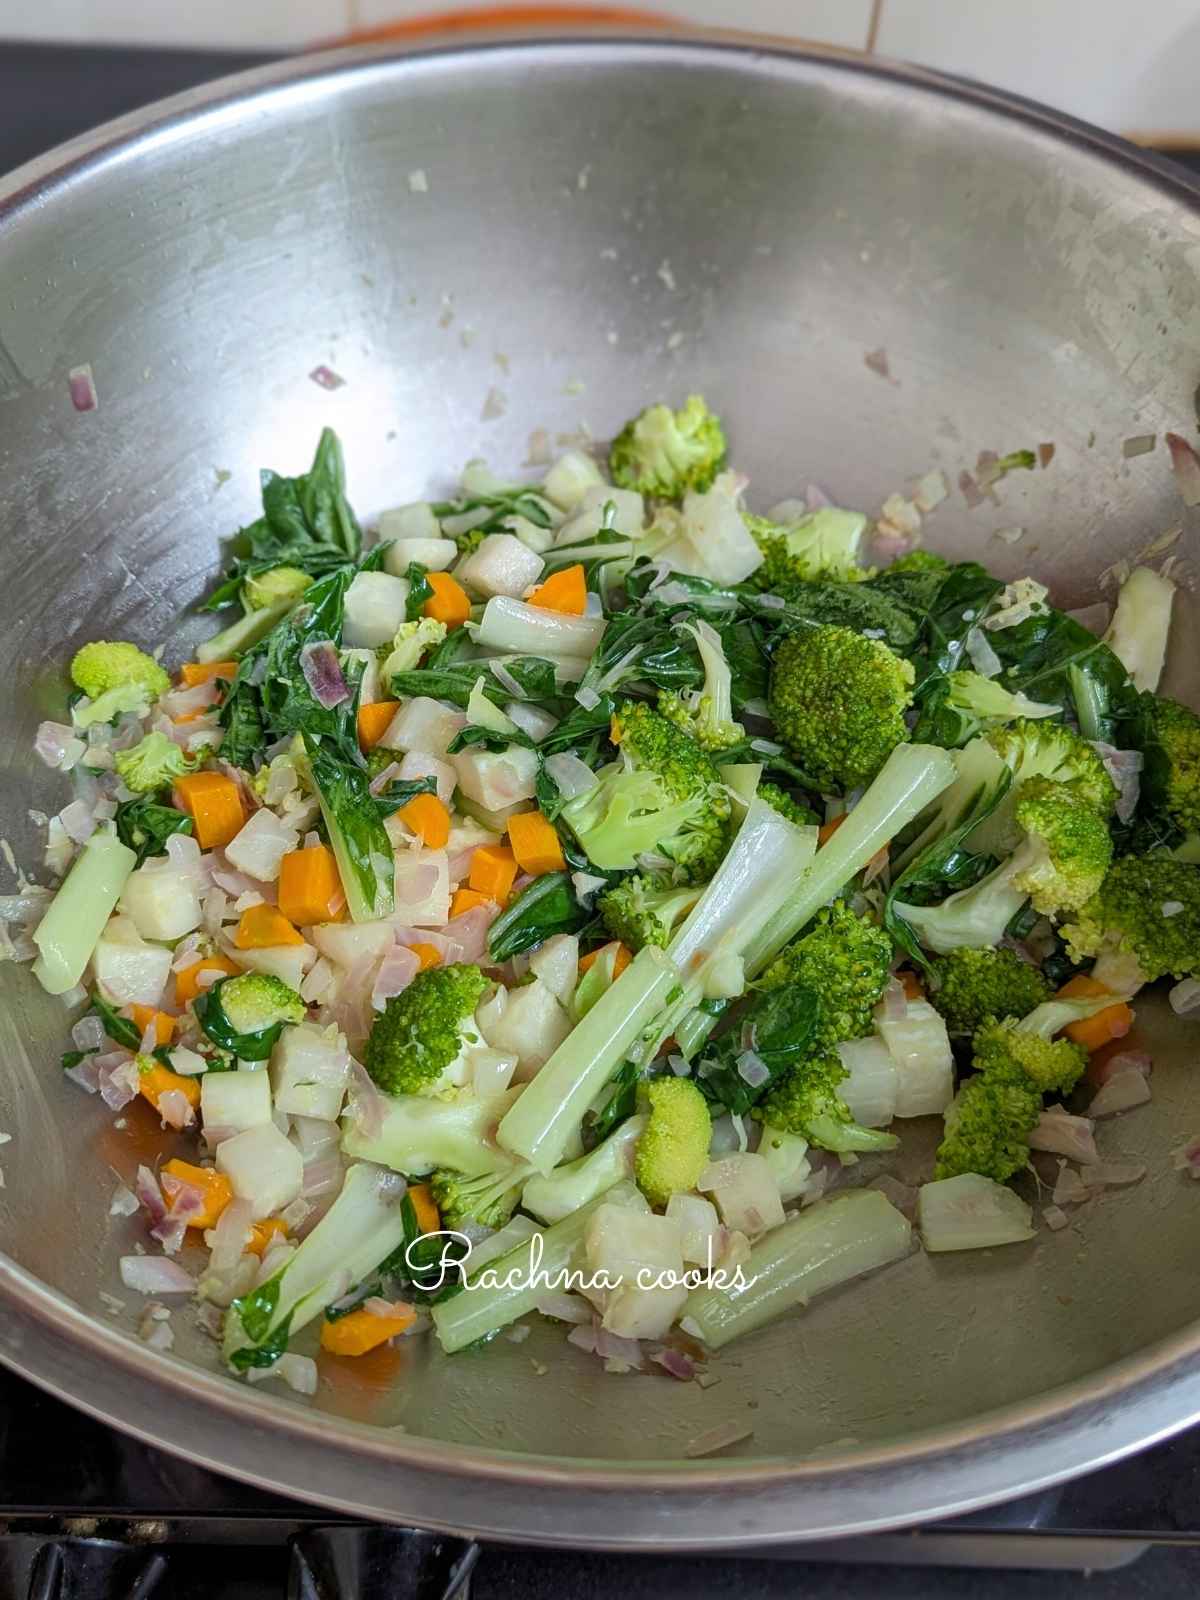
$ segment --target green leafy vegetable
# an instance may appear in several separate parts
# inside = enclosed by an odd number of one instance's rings
[[[173,807],[161,804],[148,797],[139,797],[118,806],[114,819],[117,835],[120,841],[136,853],[138,867],[149,857],[163,853],[167,838],[176,833],[192,834],[193,822],[191,818]]]

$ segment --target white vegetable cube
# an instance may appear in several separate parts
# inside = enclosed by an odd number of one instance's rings
[[[200,903],[192,873],[171,865],[148,865],[134,871],[127,880],[119,902],[119,911],[132,920],[143,939],[173,940],[181,938],[199,927],[202,915]]]
[[[574,995],[578,977],[579,941],[575,935],[563,933],[551,936],[530,955],[530,967],[536,976],[563,1005],[569,1005]]]
[[[604,486],[604,479],[596,462],[589,456],[578,450],[568,450],[547,471],[543,484],[543,494],[564,511],[572,511],[590,489]]]
[[[448,744],[466,724],[466,715],[456,708],[425,696],[416,696],[405,702],[397,713],[380,741],[384,747],[408,752],[415,751],[440,758],[446,757]]]
[[[272,1104],[271,1085],[268,1072],[264,1066],[253,1070],[207,1071],[201,1079],[201,1114],[206,1140],[210,1147],[246,1130],[272,1122]]]
[[[397,851],[395,859],[394,888],[394,905],[391,920],[395,925],[440,928],[448,921],[451,892],[447,850],[424,847],[412,848],[406,844]]]
[[[510,746],[501,752],[490,751],[477,747],[466,750],[451,757],[459,787],[465,796],[491,812],[535,797],[538,760],[535,751],[524,747]]]
[[[965,1173],[954,1177],[925,1184],[918,1189],[916,1219],[925,1249],[930,1252],[993,1247],[1027,1240],[1034,1236],[1031,1207],[1009,1188],[979,1174]]]
[[[357,573],[346,593],[342,639],[345,646],[371,648],[391,643],[397,630],[406,618],[408,585],[406,581],[390,573],[369,571]]]
[[[317,951],[312,945],[305,943],[235,951],[236,958],[240,964],[252,970],[266,973],[279,978],[291,988],[298,991],[304,977],[317,960]]]
[[[216,1166],[228,1179],[236,1197],[249,1202],[255,1219],[273,1215],[299,1197],[303,1183],[303,1156],[272,1121],[248,1129],[222,1142],[216,1151]]]
[[[299,843],[299,832],[281,821],[272,811],[264,807],[254,813],[225,848],[226,858],[235,869],[262,882],[273,882],[278,878],[283,855],[295,850]]]
[[[429,776],[435,780],[437,797],[449,808],[457,781],[455,771],[449,763],[429,754],[417,751],[408,751],[399,764],[399,781],[418,780]]]
[[[440,525],[430,502],[414,502],[384,511],[379,517],[378,532],[380,541],[421,540],[435,540],[441,537]],[[400,576],[404,576],[404,569],[388,566],[385,555],[385,567]]]
[[[390,545],[383,559],[384,570],[396,576],[404,576],[410,564],[416,563],[428,571],[444,571],[454,563],[458,556],[458,547],[455,542],[436,535],[430,536],[409,536],[398,538]]]
[[[683,572],[708,578],[724,586],[741,582],[761,565],[763,558],[739,511],[734,487],[738,481],[730,474],[723,474],[706,494],[687,493],[683,505],[682,535],[665,550],[658,555]]]
[[[706,1267],[715,1266],[719,1251],[718,1239],[722,1228],[716,1209],[711,1202],[698,1196],[687,1194],[675,1194],[670,1197],[665,1212],[667,1218],[675,1222],[680,1230],[682,1257],[685,1262]]]
[[[486,598],[498,595],[507,595],[519,598],[538,581],[544,566],[543,559],[512,533],[486,535],[475,551],[462,562],[456,570],[455,577],[467,588]]]
[[[602,1322],[606,1330],[627,1338],[656,1338],[665,1335],[687,1299],[688,1290],[683,1281],[683,1258],[680,1226],[673,1218],[603,1204],[590,1217],[584,1242],[589,1271],[621,1286],[608,1291]]]
[[[339,1116],[350,1073],[350,1060],[345,1040],[335,1026],[324,1027],[308,1022],[284,1028],[271,1054],[270,1075],[276,1109],[288,1114],[332,1122]]]
[[[785,1202],[797,1198],[804,1190],[812,1174],[811,1162],[808,1158],[808,1142],[800,1136],[764,1124],[757,1153],[766,1161],[777,1186],[781,1200]],[[839,1092],[845,1086],[839,1084]]]
[[[838,1092],[849,1108],[853,1119],[866,1128],[886,1127],[895,1117],[899,1088],[899,1070],[885,1040],[877,1034],[865,1038],[844,1042],[837,1046],[838,1055],[848,1075],[838,1086]]]
[[[520,1063],[516,1081],[525,1082],[532,1078],[571,1031],[571,1017],[543,980],[538,979],[507,991],[500,987],[493,998],[478,1009],[478,1021],[488,1045],[496,1050],[517,1055]]]
[[[483,1100],[503,1096],[511,1084],[518,1065],[518,1055],[479,1045],[471,1048],[467,1053],[472,1085],[476,1098]]]
[[[326,923],[313,927],[310,931],[314,944],[324,957],[338,966],[348,968],[369,957],[380,957],[395,943],[395,931],[392,923],[384,920],[357,923]]]
[[[589,658],[599,643],[605,625],[603,616],[575,616],[530,605],[522,600],[507,595],[495,595],[486,603],[477,634],[477,643],[486,651],[517,655],[537,655],[558,661],[562,657]]]
[[[569,518],[558,531],[555,545],[566,545],[593,537],[605,526],[609,505],[612,509],[611,527],[619,534],[637,538],[644,532],[645,514],[643,497],[638,492],[605,485],[588,489]]]
[[[109,1000],[117,1005],[134,1004],[159,1005],[171,968],[172,952],[164,947],[145,943],[131,920],[122,915],[111,919],[97,943],[92,959],[94,979]]]
[[[926,1000],[908,1002],[905,1017],[897,1019],[878,1018],[877,1026],[897,1066],[898,1086],[895,1115],[903,1118],[944,1113],[954,1094],[954,1071],[953,1056],[944,1020]]]
[[[745,1152],[726,1156],[707,1166],[696,1187],[712,1196],[727,1227],[744,1233],[753,1238],[780,1224],[784,1219],[779,1189],[768,1161],[759,1154]]]

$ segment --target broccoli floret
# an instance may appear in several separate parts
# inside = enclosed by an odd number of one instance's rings
[[[726,441],[720,419],[709,410],[703,398],[693,394],[678,413],[661,403],[647,408],[625,425],[610,447],[609,465],[615,484],[660,499],[681,500],[687,491],[702,492],[710,487],[725,459]]]
[[[313,582],[312,577],[299,568],[281,565],[247,578],[241,589],[241,599],[247,612],[261,610],[274,605],[278,602],[296,600]]]
[[[975,1070],[997,1080],[1032,1086],[1040,1096],[1053,1092],[1066,1095],[1074,1088],[1087,1066],[1088,1055],[1084,1047],[1068,1039],[1046,1037],[1046,1027],[1062,1023],[1047,1007],[1045,1024],[1039,1023],[1039,1012],[1035,1010],[1019,1023],[1012,1018],[987,1022],[976,1033],[973,1044]]]
[[[952,563],[942,556],[926,549],[918,548],[909,552],[890,563],[886,570],[889,574],[896,573],[922,573],[931,572],[945,574],[951,570]]]
[[[756,796],[797,826],[817,826],[820,820],[813,811],[797,802],[783,790],[771,782],[761,782],[755,792]]]
[[[746,514],[744,519],[764,558],[751,580],[757,589],[784,595],[802,583],[821,581],[861,581],[873,576],[873,570],[859,566],[860,548],[869,522],[863,514],[830,507],[816,510],[793,524],[775,524],[765,518]]]
[[[378,656],[383,682],[388,683],[393,674],[416,670],[426,652],[445,641],[447,628],[445,624],[432,618],[423,617],[416,620],[403,623],[398,629],[391,645],[379,647]]]
[[[872,1030],[872,1012],[888,982],[893,949],[890,936],[839,901],[818,913],[809,932],[790,946],[768,967],[757,986],[768,992],[789,984],[798,984],[819,996],[822,1016],[818,1047],[829,1050],[841,1042],[863,1037]]]
[[[709,623],[702,620],[682,627],[696,642],[705,674],[704,684],[696,691],[661,690],[657,702],[658,712],[693,737],[704,750],[715,751],[726,749],[743,738],[745,730],[732,716],[732,675],[720,636]]]
[[[441,1170],[433,1174],[431,1183],[443,1227],[456,1230],[471,1223],[494,1229],[503,1227],[511,1217],[531,1170],[524,1163],[514,1163],[507,1170],[468,1177],[458,1172]]]
[[[391,996],[370,1030],[363,1058],[368,1075],[388,1094],[435,1095],[461,1087],[468,1075],[467,1049],[482,1042],[474,1017],[475,1009],[489,983],[477,965],[453,964],[422,970],[400,994]]]
[[[70,673],[74,685],[95,702],[110,691],[126,689],[140,691],[143,698],[152,700],[165,693],[171,684],[168,674],[155,660],[132,643],[122,642],[95,641],[81,647],[72,659]]]
[[[786,637],[776,651],[770,683],[770,708],[779,736],[802,767],[824,787],[848,790],[870,782],[894,748],[910,737],[903,715],[912,701],[913,668],[882,643],[838,626],[822,626]]]
[[[619,705],[612,719],[612,738],[621,750],[621,760],[599,771],[597,785],[569,802],[560,813],[593,863],[604,871],[637,867],[642,856],[656,853],[667,858],[692,882],[710,879],[726,850],[732,806],[715,765],[696,742],[644,703],[626,701]]]
[[[653,1205],[665,1206],[673,1194],[693,1190],[708,1162],[712,1130],[710,1110],[699,1089],[687,1079],[672,1076],[657,1079],[648,1086],[649,1122],[637,1145],[635,1160],[635,1177],[639,1187]]]
[[[838,1085],[848,1074],[836,1053],[829,1051],[810,1056],[791,1070],[770,1092],[753,1114],[772,1127],[805,1139],[810,1143],[838,1152],[872,1152],[894,1149],[899,1142],[896,1136],[858,1126],[836,1089]]]
[[[958,719],[957,742],[961,743],[994,727],[1001,726],[1022,718],[1033,720],[1061,715],[1062,706],[1034,701],[1019,692],[1015,693],[1005,689],[998,680],[972,671],[952,671],[947,678],[948,690],[941,707],[956,714]]]
[[[972,1036],[987,1019],[1012,1016],[1020,1019],[1051,997],[1051,985],[1037,968],[1006,947],[994,948],[957,947],[934,965],[934,982],[929,995],[930,1002],[944,1019],[952,1036]]]
[[[126,786],[135,793],[149,793],[159,790],[180,776],[192,770],[196,763],[173,741],[162,732],[154,732],[145,736],[138,744],[127,750],[115,752],[114,763],[117,773]]]
[[[1200,868],[1164,853],[1144,857],[1128,856],[1115,862],[1096,895],[1083,907],[1075,921],[1061,929],[1073,959],[1081,961],[1090,957],[1124,956],[1133,958],[1145,983],[1169,974],[1181,979],[1200,971]]]
[[[697,901],[702,890],[700,886],[674,884],[666,875],[636,873],[618,882],[599,897],[597,907],[606,930],[635,953],[648,944],[665,948],[677,928]]]
[[[295,1024],[303,1021],[306,1013],[305,1003],[298,993],[276,976],[258,972],[247,972],[229,978],[220,984],[220,1006],[236,1034],[254,1034],[279,1024]]]
[[[945,1115],[945,1134],[936,1156],[935,1179],[944,1179],[972,1171],[1002,1183],[1029,1164],[1029,1136],[1042,1110],[1042,1096],[1031,1084],[978,1074],[963,1083]]]
[[[1023,1168],[1028,1162],[1028,1135],[1040,1116],[1043,1094],[1066,1095],[1073,1089],[1088,1064],[1087,1050],[1067,1039],[1051,1037],[1063,1026],[1062,1005],[1042,1004],[1022,1020],[989,1020],[976,1032],[973,1043],[975,1076],[963,1084],[945,1117],[946,1135],[938,1152],[935,1174],[937,1180],[973,1171],[1001,1182]]]
[[[1020,844],[1001,865],[969,889],[957,892],[937,906],[925,907],[895,902],[893,910],[915,928],[922,943],[941,954],[963,946],[994,946],[1028,897],[1042,916],[1077,910],[1098,891],[1112,858],[1112,842],[1105,819],[1098,813],[1077,782],[1063,783],[1037,776],[1019,785],[1013,807],[1014,824],[1024,832]]]
[[[1150,721],[1153,743],[1147,751],[1147,789],[1158,794],[1171,819],[1186,832],[1200,831],[1200,718],[1192,710],[1170,699],[1150,697]]]

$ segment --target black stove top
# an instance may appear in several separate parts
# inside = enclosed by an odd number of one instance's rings
[[[1200,1429],[1106,1470],[1020,1501],[913,1532],[737,1557],[600,1556],[584,1552],[478,1549],[462,1541],[410,1530],[368,1527],[237,1484],[116,1433],[0,1370],[0,1600],[291,1600],[465,1600],[468,1583],[475,1600],[610,1600],[669,1600],[700,1595],[709,1600],[842,1600],[867,1594],[883,1600],[1060,1600],[1085,1586],[1090,1600],[1175,1600],[1200,1588]],[[0,171],[5,171],[90,127],[153,100],[269,58],[242,54],[0,43]],[[1200,170],[1200,152],[1181,158]]]

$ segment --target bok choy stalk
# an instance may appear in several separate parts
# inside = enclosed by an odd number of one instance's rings
[[[584,1244],[587,1222],[601,1204],[647,1210],[646,1202],[633,1182],[622,1181],[531,1240],[521,1242],[506,1254],[487,1263],[488,1282],[434,1306],[431,1313],[439,1341],[446,1352],[451,1354],[495,1333],[535,1309],[538,1301],[550,1293],[570,1289],[569,1274],[584,1274]]]
[[[87,841],[32,937],[40,955],[33,965],[34,975],[50,994],[63,994],[78,985],[95,947],[137,862],[136,853],[120,841],[111,827],[97,830]]]
[[[913,1232],[907,1219],[876,1189],[859,1189],[818,1203],[772,1231],[753,1247],[739,1283],[722,1287],[704,1286],[693,1291],[684,1305],[680,1326],[716,1350],[826,1291],[910,1253]]]
[[[376,1269],[405,1240],[404,1181],[372,1164],[360,1163],[349,1168],[341,1191],[327,1213],[274,1276],[231,1304],[225,1322],[224,1357],[235,1370],[271,1366],[285,1350],[289,1337]]]

